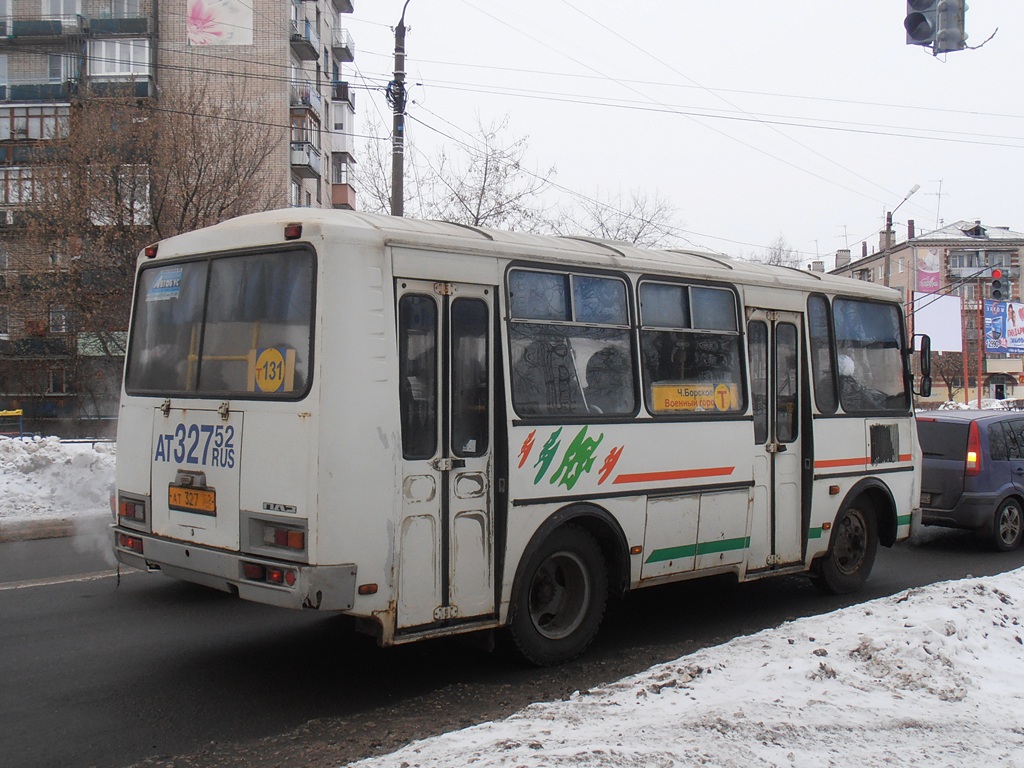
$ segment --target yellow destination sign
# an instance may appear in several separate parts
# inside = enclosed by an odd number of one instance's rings
[[[675,411],[727,411],[733,409],[738,403],[738,394],[735,384],[668,384],[653,385],[652,390],[654,410],[658,412]]]

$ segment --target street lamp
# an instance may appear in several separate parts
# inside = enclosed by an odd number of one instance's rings
[[[885,247],[884,270],[884,285],[888,287],[890,284],[890,259],[893,242],[893,214],[912,196],[920,189],[920,184],[915,184],[895,208],[886,214]]]

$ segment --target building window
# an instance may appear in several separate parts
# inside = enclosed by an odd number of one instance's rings
[[[292,207],[299,207],[301,204],[301,188],[297,181],[291,181],[291,190],[290,201]]]
[[[81,4],[80,0],[44,0],[43,7],[45,15],[62,17],[69,16],[74,16],[81,13]]]
[[[52,369],[49,372],[47,392],[53,394],[62,394],[68,391],[67,386],[66,371],[62,368]]]
[[[34,199],[35,191],[32,169],[28,168],[0,168],[0,203],[13,204],[30,203]]]
[[[49,310],[49,331],[52,333],[63,333],[67,332],[67,317],[66,308],[62,305],[52,305]]]
[[[40,105],[25,107],[0,107],[0,140],[18,139],[49,140],[66,136],[68,128],[69,106]]]
[[[5,306],[0,306],[0,337],[6,338],[9,332],[8,323],[8,308]]]
[[[112,0],[111,5],[111,14],[112,18],[135,18],[140,16],[140,0]]]
[[[95,40],[89,42],[89,70],[91,75],[101,77],[130,77],[134,76],[147,77],[151,74],[149,39],[135,39],[133,40]]]
[[[899,273],[903,273],[905,270],[905,259],[901,257],[898,261],[898,269]]]

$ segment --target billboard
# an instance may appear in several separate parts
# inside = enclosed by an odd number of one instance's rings
[[[985,299],[984,304],[984,321],[986,345],[986,351],[1004,353],[1024,353],[1024,303],[1014,302],[1003,302]]]

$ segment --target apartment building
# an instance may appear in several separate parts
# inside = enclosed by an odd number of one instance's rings
[[[353,12],[353,0],[0,0],[0,411],[20,409],[34,429],[59,429],[54,425],[94,419],[80,430],[93,434],[112,427],[101,423],[115,418],[122,356],[110,339],[124,336],[125,328],[106,328],[102,338],[95,327],[87,327],[72,307],[44,300],[44,288],[66,281],[88,299],[89,280],[66,270],[67,256],[20,241],[19,214],[33,199],[33,160],[48,142],[68,136],[70,111],[116,92],[158,105],[174,94],[201,84],[204,96],[223,105],[238,105],[281,136],[263,165],[270,165],[263,202],[275,206],[355,208],[357,195],[351,179],[355,95],[346,74],[356,52],[346,21]],[[233,122],[225,118],[217,130],[232,131]]]

